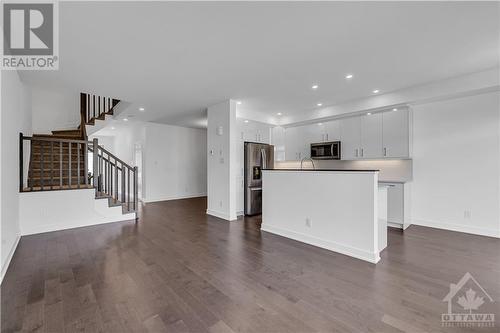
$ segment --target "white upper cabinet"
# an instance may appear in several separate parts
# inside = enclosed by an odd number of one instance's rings
[[[285,132],[285,160],[299,160],[310,155],[310,143],[341,141],[341,159],[346,160],[397,158],[410,158],[410,152],[410,116],[407,107],[396,111],[388,111],[343,118],[326,122],[300,126],[287,128]]]
[[[323,128],[323,139],[322,141],[326,142],[339,141],[341,140],[341,136],[340,121],[338,120],[332,120],[334,121],[329,121],[324,123]]]
[[[391,158],[408,158],[410,154],[409,151],[409,109],[401,109],[403,110],[391,111],[383,113],[383,146],[382,157]]]
[[[362,158],[370,159],[382,157],[383,150],[382,137],[382,130],[383,126],[382,124],[383,118],[381,113],[374,114],[366,115],[360,117],[361,119],[361,145],[359,155]]]
[[[290,127],[285,129],[285,159],[288,160],[298,160],[299,158],[299,135],[298,131],[299,127]]]
[[[270,143],[270,135],[271,127],[265,124],[252,121],[245,122],[241,119],[238,119],[239,126],[237,127],[241,128],[239,134],[243,141],[252,142]]]
[[[349,118],[345,118],[340,120],[341,135],[341,159],[349,160],[358,159],[360,158],[361,134],[361,117],[351,117]]]

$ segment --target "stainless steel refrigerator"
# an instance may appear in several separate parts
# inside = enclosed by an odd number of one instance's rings
[[[270,169],[274,168],[274,146],[266,144],[259,143],[245,142],[244,147],[244,158],[245,162],[244,169],[244,209],[245,215],[252,215],[261,214],[262,210],[262,169],[268,168]]]

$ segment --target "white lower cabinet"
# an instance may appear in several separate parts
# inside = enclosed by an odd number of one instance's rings
[[[386,185],[388,190],[387,199],[387,218],[388,226],[405,229],[411,224],[410,217],[410,203],[410,183],[388,182],[380,182],[380,184]]]

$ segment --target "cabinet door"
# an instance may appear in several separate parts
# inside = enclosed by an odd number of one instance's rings
[[[390,184],[390,186],[388,189],[387,215],[388,222],[399,224],[403,225],[404,221],[404,184]]]
[[[402,109],[404,110],[392,111],[383,113],[383,153],[384,157],[389,157],[393,158],[398,157],[404,158],[409,157],[409,113],[408,109]]]
[[[296,127],[297,151],[297,160],[301,160],[301,159],[306,157],[310,154],[308,153],[311,140],[311,128],[310,124],[305,126],[300,126]]]
[[[336,141],[340,141],[341,137],[340,122],[339,120],[335,120],[324,123],[324,141],[327,142]]]
[[[259,130],[259,142],[270,144],[270,128],[266,126],[262,125]]]
[[[360,158],[361,134],[361,124],[360,117],[351,117],[351,118],[340,119],[341,135],[341,159],[346,160],[352,160]]]
[[[275,161],[284,161],[285,159],[285,129],[282,127],[278,126],[273,128],[272,127],[271,143],[274,145],[275,153],[274,152]]]
[[[383,157],[382,130],[382,126],[383,114],[381,113],[374,114],[361,116],[361,145],[360,158],[379,158]]]

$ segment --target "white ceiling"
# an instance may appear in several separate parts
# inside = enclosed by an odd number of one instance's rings
[[[27,71],[21,74],[25,82],[57,88],[90,91],[119,98],[146,107],[146,112],[136,114],[136,119],[191,126],[203,126],[206,107],[230,98],[242,101],[238,112],[250,111],[274,116],[278,112],[288,115],[311,112],[319,101],[324,106],[370,96],[375,88],[382,93],[498,66],[500,54],[499,2],[369,2],[357,3],[335,2],[280,2],[274,3],[252,2],[187,3],[171,2],[61,2],[60,7],[60,71]],[[343,76],[353,72],[354,78],[348,82]],[[312,91],[311,86],[319,83],[319,89]]]

